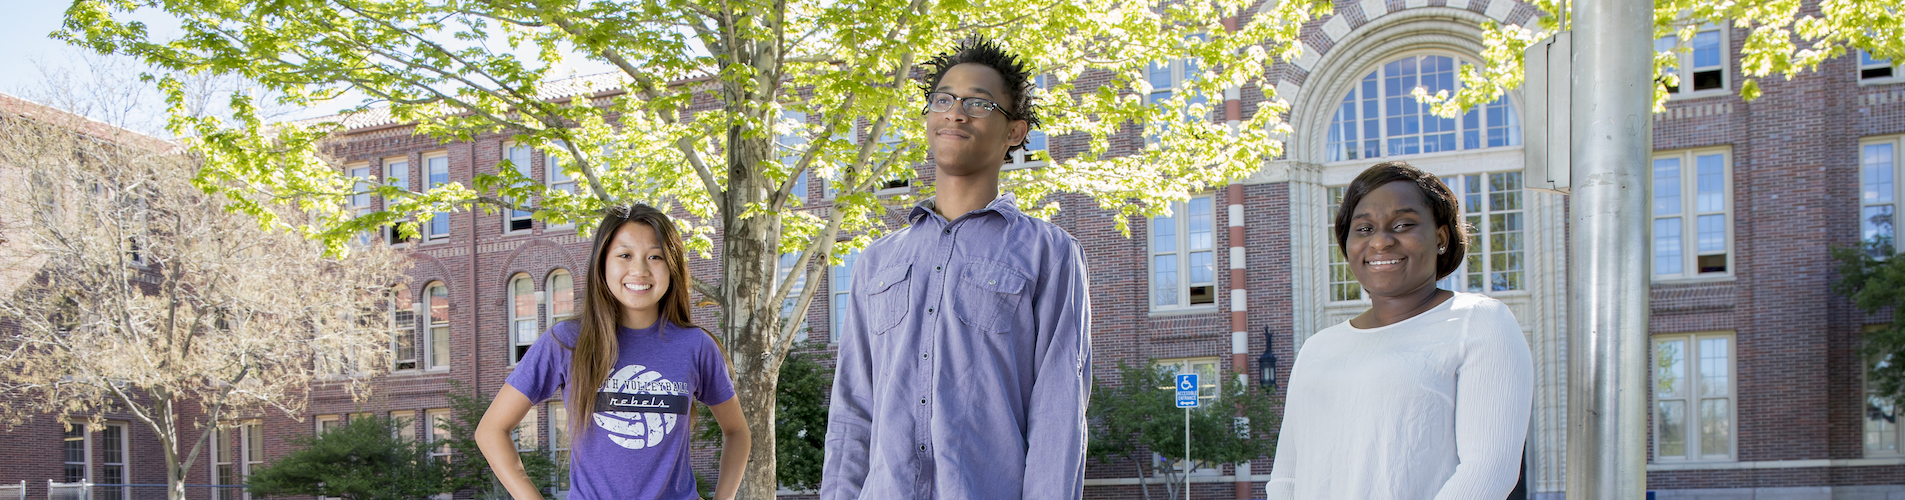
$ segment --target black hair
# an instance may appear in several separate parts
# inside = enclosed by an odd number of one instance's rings
[[[922,92],[934,92],[946,72],[955,66],[969,63],[982,65],[997,71],[1003,79],[1008,102],[999,103],[1016,119],[1027,121],[1029,131],[1041,127],[1037,106],[1032,101],[1032,90],[1036,83],[1029,64],[1022,59],[1008,52],[992,40],[977,36],[961,40],[951,53],[940,53],[924,63],[930,70],[921,80]],[[1024,147],[1022,143],[1008,147],[1008,160],[1010,152]]]
[[[1400,160],[1375,164],[1358,175],[1345,190],[1345,194],[1335,217],[1333,230],[1339,250],[1346,253],[1347,241],[1354,210],[1361,200],[1372,191],[1391,182],[1404,181],[1413,183],[1423,195],[1429,206],[1434,224],[1439,229],[1446,228],[1449,232],[1449,241],[1445,250],[1436,257],[1437,280],[1441,279],[1456,271],[1467,253],[1468,231],[1465,223],[1461,222],[1458,201],[1451,189],[1436,177]]]

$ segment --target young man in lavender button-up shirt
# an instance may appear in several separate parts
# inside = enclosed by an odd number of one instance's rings
[[[843,323],[825,447],[821,500],[890,499],[1075,499],[1082,496],[1086,441],[1085,413],[1090,386],[1089,299],[1085,266],[1076,239],[1057,226],[1019,212],[1012,195],[999,195],[999,172],[1009,151],[1019,148],[1038,119],[1030,102],[1031,76],[1024,63],[989,41],[969,40],[927,63],[925,131],[937,168],[936,197],[921,202],[907,215],[908,226],[869,245],[854,264],[849,308]]]

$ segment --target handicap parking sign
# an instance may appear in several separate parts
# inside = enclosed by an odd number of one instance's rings
[[[1176,406],[1182,408],[1193,408],[1199,406],[1198,393],[1198,375],[1194,373],[1189,374],[1180,374],[1176,376]]]

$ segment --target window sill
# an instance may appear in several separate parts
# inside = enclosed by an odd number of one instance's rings
[[[1860,87],[1870,86],[1891,85],[1905,83],[1905,75],[1894,76],[1882,78],[1862,79],[1857,82]],[[1895,68],[1895,73],[1900,70],[1905,68]]]
[[[1492,153],[1522,151],[1526,146],[1522,144],[1504,146],[1488,147],[1401,155],[1393,155],[1334,161],[1323,163],[1324,168],[1328,168],[1349,166],[1358,168],[1358,172],[1375,162],[1398,161],[1419,161],[1451,157]]]
[[[450,243],[451,241],[448,235],[444,236],[440,236],[430,237],[417,243],[417,247],[425,247],[436,246]]]
[[[409,377],[421,375],[424,371],[417,369],[401,369],[389,371],[390,376]]]
[[[1214,304],[1179,308],[1161,309],[1154,309],[1149,312],[1148,316],[1153,317],[1169,317],[1186,316],[1208,314],[1219,312],[1219,308]]]
[[[1745,462],[1731,461],[1671,462],[1663,463],[1655,462],[1647,464],[1647,471],[1739,470],[1832,467],[1885,466],[1905,465],[1905,457],[1886,458],[1838,459],[1787,460]]]
[[[1733,93],[1732,89],[1725,87],[1717,89],[1711,89],[1687,92],[1688,93],[1670,93],[1667,102],[1673,102],[1695,100],[1732,95]]]
[[[1649,283],[1656,286],[1665,285],[1694,284],[1719,283],[1736,281],[1737,277],[1728,273],[1727,275],[1712,275],[1706,276],[1654,278]]]

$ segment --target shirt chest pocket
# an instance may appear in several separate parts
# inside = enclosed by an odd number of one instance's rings
[[[867,331],[874,334],[882,334],[900,324],[908,312],[910,304],[909,296],[910,284],[910,262],[893,265],[875,272],[870,280],[865,284],[870,285],[866,293],[867,317]]]
[[[1016,324],[1017,310],[1025,295],[1028,281],[1022,274],[1006,266],[984,262],[973,262],[965,266],[953,288],[952,309],[961,322],[986,333],[1008,333]]]

